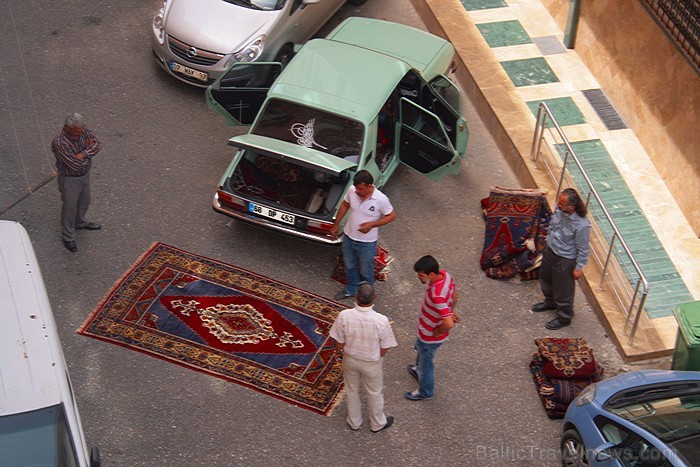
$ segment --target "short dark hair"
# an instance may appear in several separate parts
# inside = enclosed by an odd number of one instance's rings
[[[431,274],[429,273],[439,274],[439,265],[437,261],[432,255],[427,255],[420,258],[414,265],[414,271],[418,273]]]
[[[358,288],[356,295],[356,300],[358,305],[363,306],[371,305],[373,303],[375,296],[373,285],[367,282],[361,282]]]
[[[372,185],[374,180],[373,177],[369,171],[363,169],[363,170],[358,171],[355,175],[353,179],[353,185],[355,186],[362,183],[366,185]]]

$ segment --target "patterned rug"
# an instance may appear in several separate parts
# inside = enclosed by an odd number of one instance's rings
[[[481,201],[486,223],[484,246],[480,261],[480,265],[488,277],[499,279],[506,279],[519,275],[522,280],[538,279],[537,271],[545,243],[551,212],[544,194],[538,189],[515,189],[496,187],[490,191],[490,196]]]
[[[242,269],[156,242],[114,286],[77,333],[126,347],[214,376],[243,385],[319,414],[329,415],[342,394],[342,368],[335,356],[328,332],[337,315],[344,307],[330,300]]]
[[[375,276],[375,280],[382,281],[386,281],[389,270],[388,264],[395,259],[389,254],[387,250],[377,244],[377,253],[375,257],[375,266],[374,270]],[[346,284],[345,268],[342,253],[336,256],[336,267],[330,278],[341,284]]]

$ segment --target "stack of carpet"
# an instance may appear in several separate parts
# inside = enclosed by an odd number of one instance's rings
[[[601,380],[603,369],[596,361],[592,349],[584,338],[541,338],[534,341],[539,351],[533,353],[529,367],[541,401],[549,418],[554,419],[563,418],[569,405],[573,400],[584,388],[593,383]]]
[[[486,223],[485,239],[480,264],[487,276],[496,279],[508,279],[519,275],[521,280],[532,280],[538,278],[538,271],[545,245],[547,231],[552,212],[542,191],[538,189],[518,189],[493,187],[488,198],[482,199],[481,203]]]

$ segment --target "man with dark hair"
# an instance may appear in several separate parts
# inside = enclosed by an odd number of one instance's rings
[[[557,310],[557,317],[544,324],[547,329],[554,330],[569,326],[574,315],[573,307],[575,291],[575,282],[583,275],[582,269],[587,263],[590,250],[590,245],[589,241],[591,224],[587,216],[587,207],[576,190],[572,188],[567,188],[558,195],[556,208],[552,216],[546,241],[547,245],[543,254],[542,263],[539,271],[540,283],[544,297],[543,301],[532,306],[531,311],[536,312],[542,312],[550,310]]]
[[[359,170],[354,177],[353,184],[346,194],[330,232],[333,238],[337,238],[340,222],[350,210],[349,218],[344,228],[344,235],[342,243],[342,251],[346,277],[346,287],[335,295],[336,300],[348,299],[354,296],[361,280],[370,284],[374,284],[374,259],[377,249],[378,227],[393,222],[396,218],[395,212],[388,198],[373,185],[373,176],[366,170]]]
[[[433,359],[436,352],[441,345],[448,340],[450,329],[460,320],[455,309],[459,298],[455,283],[451,275],[447,271],[439,269],[439,264],[435,258],[428,255],[421,258],[414,264],[414,269],[421,283],[428,285],[424,298],[418,321],[418,333],[415,345],[416,354],[416,365],[408,364],[407,371],[419,382],[419,388],[413,391],[404,393],[406,398],[413,401],[417,401],[432,398],[434,394],[434,366]]]
[[[348,414],[346,421],[352,430],[358,430],[362,424],[362,415],[360,393],[360,384],[363,384],[367,394],[368,410],[371,430],[376,433],[390,427],[393,423],[394,417],[384,415],[383,376],[383,358],[390,348],[397,346],[388,318],[373,309],[374,289],[370,283],[360,283],[356,295],[356,306],[342,311],[330,329],[329,335],[335,342],[335,352],[342,357],[343,375],[347,397]]]
[[[89,173],[92,163],[92,159],[101,149],[101,144],[96,138],[95,134],[86,126],[84,118],[78,113],[72,113],[66,117],[62,130],[52,141],[52,150],[55,156],[58,173],[58,185],[62,200],[61,222],[62,232],[62,238],[65,248],[72,252],[76,252],[78,248],[75,239],[75,229],[100,230],[101,225],[85,219],[91,197]]]

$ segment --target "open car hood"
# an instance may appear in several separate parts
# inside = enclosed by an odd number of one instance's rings
[[[316,170],[320,170],[338,175],[343,171],[356,167],[357,163],[352,161],[324,153],[320,151],[276,139],[258,135],[250,134],[234,137],[229,140],[228,144],[238,148],[252,151],[272,157],[294,161],[294,163]]]

